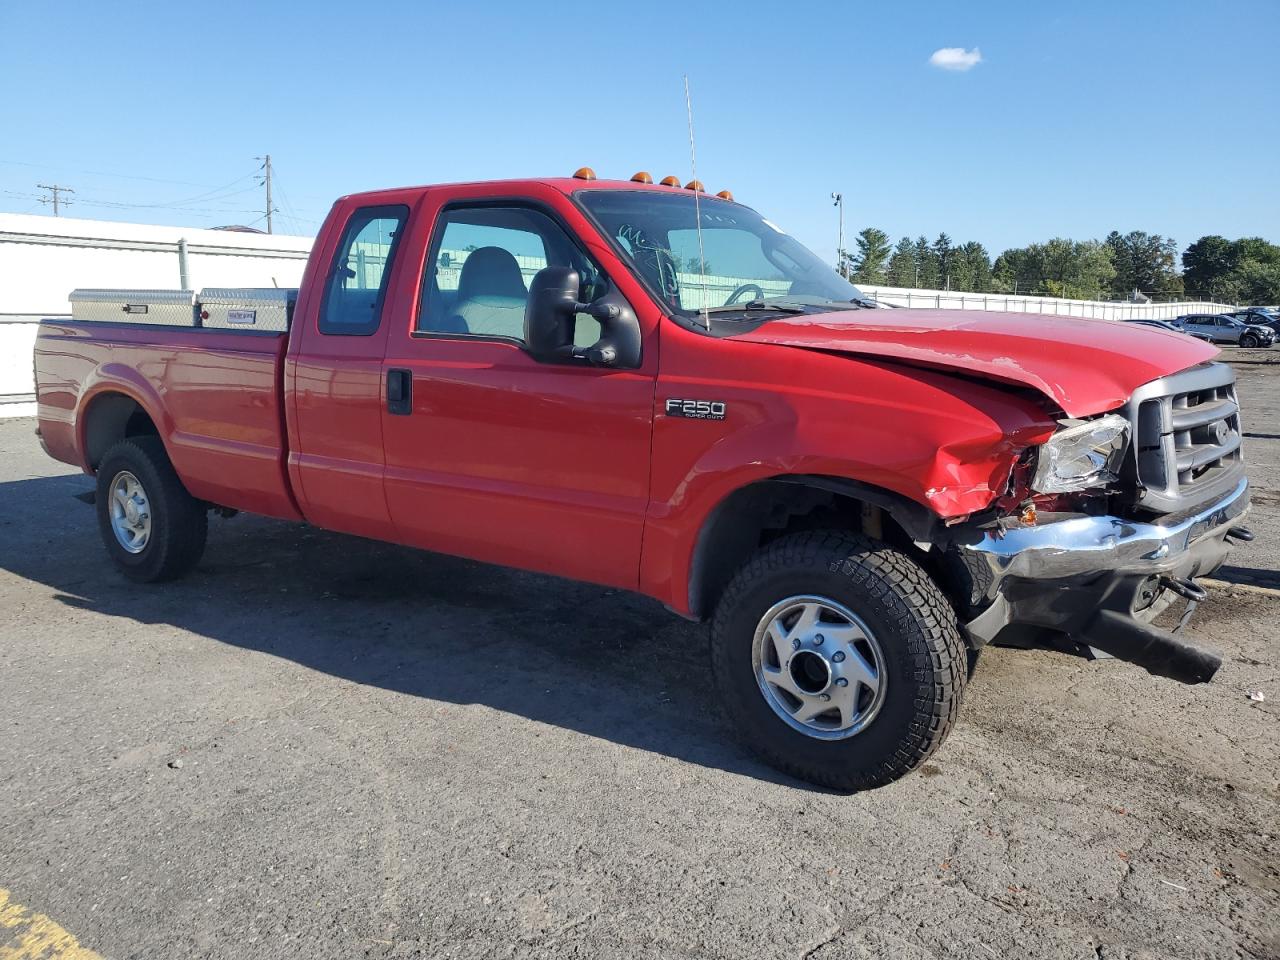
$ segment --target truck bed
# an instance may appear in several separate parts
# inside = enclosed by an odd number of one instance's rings
[[[75,319],[44,321],[38,335],[35,358],[42,443],[53,457],[91,471],[99,455],[86,440],[86,428],[95,416],[108,415],[111,395],[124,395],[138,402],[156,425],[177,472],[192,495],[218,505],[278,517],[301,519],[287,482],[285,417],[283,406],[282,372],[287,333]]]

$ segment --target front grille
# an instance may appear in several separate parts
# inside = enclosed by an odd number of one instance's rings
[[[1210,363],[1148,383],[1137,390],[1125,408],[1132,427],[1132,442],[1128,473],[1134,485],[1137,506],[1161,513],[1171,513],[1196,506],[1230,490],[1244,473],[1239,412],[1233,370],[1226,364]]]

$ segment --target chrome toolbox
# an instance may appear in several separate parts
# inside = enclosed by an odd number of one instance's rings
[[[76,289],[69,295],[73,319],[79,321],[151,324],[158,325],[192,327],[197,325],[194,305],[195,291],[180,290]]]
[[[288,331],[297,289],[263,288],[206,288],[199,293],[197,308],[200,324],[203,328],[270,332],[280,333]]]

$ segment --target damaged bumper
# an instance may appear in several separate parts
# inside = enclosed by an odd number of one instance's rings
[[[1002,531],[971,531],[958,537],[953,546],[970,579],[972,607],[983,611],[965,625],[975,644],[986,644],[1014,624],[1058,630],[1074,640],[1136,664],[1152,673],[1188,683],[1207,682],[1222,663],[1218,655],[1188,643],[1174,633],[1149,625],[1146,615],[1164,588],[1192,598],[1200,589],[1191,581],[1220,567],[1231,548],[1229,535],[1249,510],[1248,480],[1242,479],[1230,493],[1191,512],[1142,522],[1107,516],[1071,516]]]

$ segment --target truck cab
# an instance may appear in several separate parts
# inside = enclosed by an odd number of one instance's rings
[[[574,177],[403,188],[341,197],[323,224],[298,291],[92,291],[73,296],[74,318],[44,324],[35,350],[42,440],[50,454],[95,475],[101,538],[123,574],[148,583],[189,573],[201,556],[209,513],[256,512],[395,543],[642,592],[688,618],[711,622],[709,675],[735,728],[779,769],[841,790],[881,785],[915,768],[940,745],[954,721],[973,656],[985,643],[1030,633],[1103,649],[1164,677],[1202,683],[1217,670],[1217,656],[1149,623],[1171,601],[1204,596],[1195,579],[1223,563],[1249,505],[1233,377],[1211,346],[1179,334],[1104,321],[947,310],[882,310],[773,222],[727,195],[646,175],[606,182],[584,167]]]

